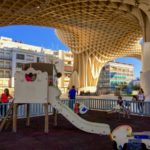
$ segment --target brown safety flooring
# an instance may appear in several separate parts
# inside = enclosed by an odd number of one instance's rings
[[[44,126],[44,117],[39,117],[31,118],[31,123],[30,127],[26,127],[25,124],[25,119],[22,119],[18,120],[18,128],[17,133],[12,133],[11,131],[11,127],[1,133],[0,134],[0,150],[112,150],[112,144],[108,136],[103,136],[92,134],[86,133],[79,130],[70,123],[63,117],[60,114],[58,117],[58,126],[56,127],[53,126],[53,116],[49,116],[49,132],[48,134],[44,134],[43,130]],[[82,115],[82,117],[90,121],[108,123],[112,129],[120,125],[126,124],[131,125],[134,131],[150,131],[150,118],[148,117],[131,116],[131,119],[123,118],[118,119],[118,114],[108,114],[105,112],[94,111],[90,111],[86,114]]]

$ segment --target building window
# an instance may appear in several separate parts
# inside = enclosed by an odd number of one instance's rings
[[[68,61],[68,64],[71,65],[73,63],[70,61]]]
[[[5,66],[4,67],[9,69],[10,67],[11,69],[11,62],[5,62]]]
[[[54,55],[58,55],[58,52],[54,52],[53,51]]]
[[[4,71],[2,70],[0,70],[0,78],[3,78],[4,76]]]
[[[3,58],[4,56],[4,52],[0,52],[0,58]]]
[[[37,62],[40,62],[40,58],[38,56],[37,58]]]
[[[11,54],[7,52],[5,55],[5,59],[11,59]]]
[[[24,54],[17,54],[17,57],[15,58],[19,59],[24,60],[24,56],[25,58]]]
[[[10,71],[5,71],[5,78],[10,78]]]
[[[26,60],[29,61],[34,61],[34,56],[30,55],[27,55]]]
[[[44,62],[44,58],[40,58],[40,61],[43,62]]]
[[[6,88],[10,87],[10,80],[7,79],[3,80],[5,79],[1,79],[0,82],[0,87],[5,88],[3,87],[8,87]]]
[[[22,68],[23,64],[21,63],[17,63],[16,66],[18,68]]]
[[[0,61],[0,68],[3,68],[4,66],[4,61]]]

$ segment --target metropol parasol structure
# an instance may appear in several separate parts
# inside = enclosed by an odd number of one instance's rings
[[[63,43],[64,43],[70,48],[74,55],[74,73],[79,80],[78,84],[79,88],[91,87],[91,88],[96,86],[100,71],[103,65],[107,62],[114,59],[121,57],[133,57],[138,58],[142,60],[142,71],[141,75],[142,83],[145,93],[148,97],[150,94],[150,24],[150,0],[0,0],[0,26],[15,25],[19,25],[23,24],[30,25],[34,25],[52,27],[56,29],[56,33]],[[139,44],[139,40],[143,37],[144,41],[142,48]]]

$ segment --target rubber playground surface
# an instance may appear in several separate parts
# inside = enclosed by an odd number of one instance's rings
[[[0,134],[0,150],[112,150],[112,144],[110,140],[109,136],[104,136],[91,134],[83,132],[79,130],[70,123],[63,117],[60,114],[58,117],[58,126],[56,127],[53,126],[53,116],[49,116],[49,133],[45,134],[43,129],[44,127],[44,117],[41,117],[31,118],[31,123],[30,127],[26,127],[25,124],[25,120],[23,119],[18,120],[18,128],[17,133],[12,133],[11,130],[11,126],[6,130],[1,133]],[[81,116],[82,117],[89,121],[107,123],[110,125],[111,129],[113,129],[119,125],[127,124],[131,126],[132,126],[134,132],[143,131],[150,131],[150,117],[133,116],[129,119],[121,117],[119,120],[118,114],[107,114],[106,112],[90,111],[88,113]]]

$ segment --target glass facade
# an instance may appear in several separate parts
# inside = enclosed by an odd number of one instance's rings
[[[101,93],[105,94],[109,93],[113,93],[118,89],[123,90],[123,88],[127,87],[130,82],[134,79],[134,69],[133,65],[129,64],[127,64],[116,62],[110,62],[104,66],[101,71],[98,84],[98,91],[99,89]]]

